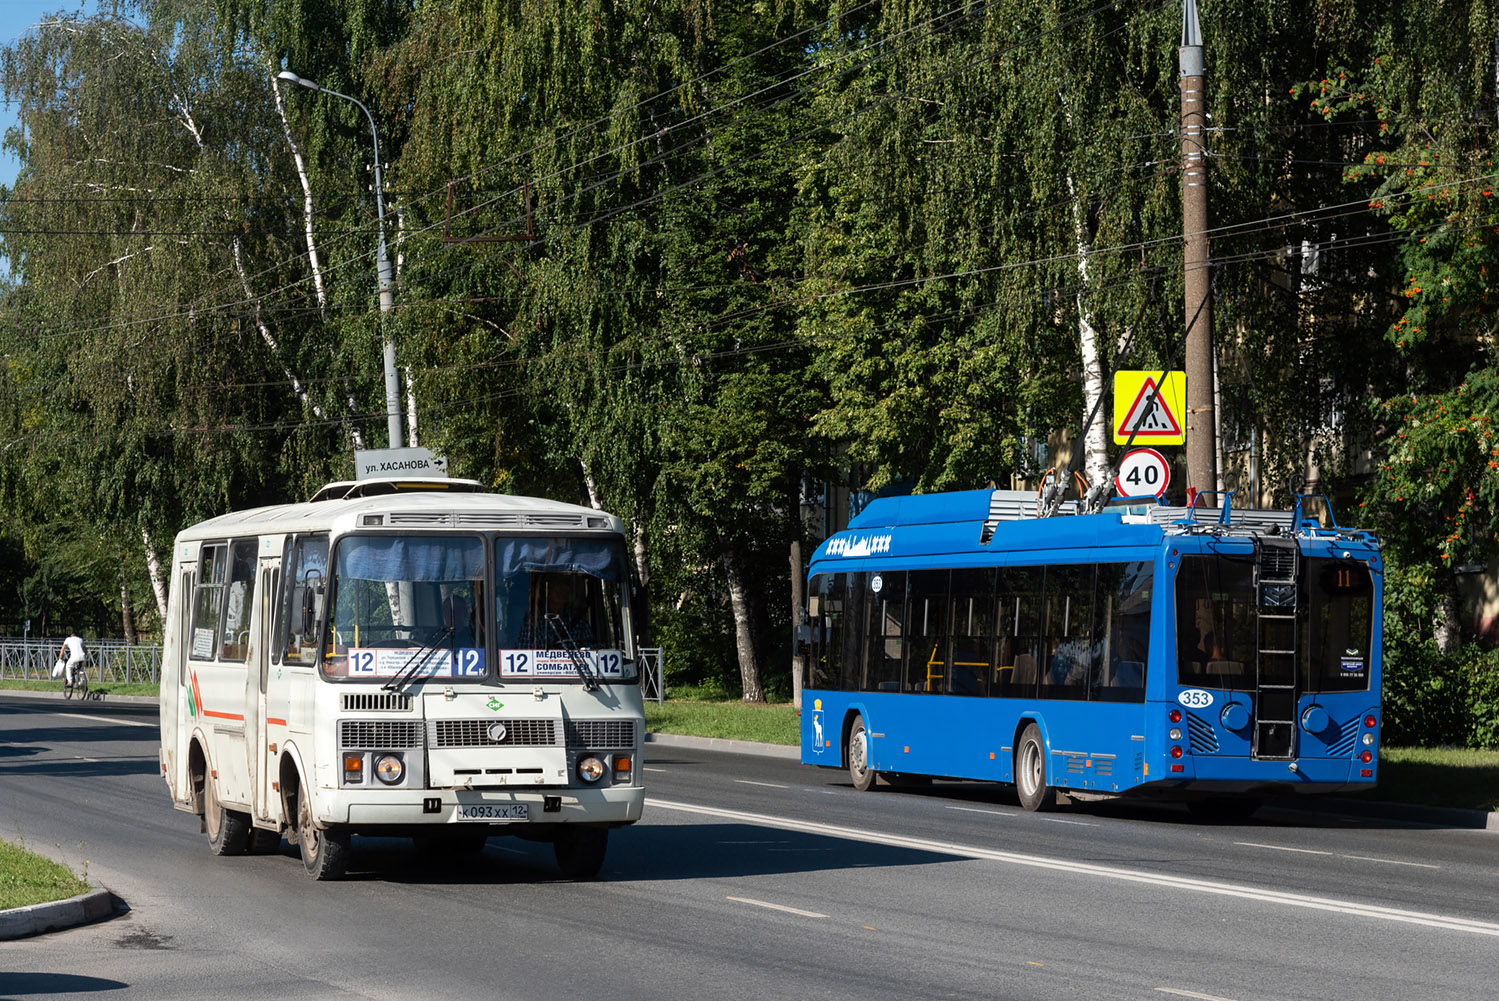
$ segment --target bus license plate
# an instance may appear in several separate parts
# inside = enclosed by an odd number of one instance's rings
[[[459,804],[457,808],[457,820],[462,821],[475,821],[492,822],[529,820],[528,804]]]

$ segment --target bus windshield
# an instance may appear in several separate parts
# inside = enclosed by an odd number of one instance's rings
[[[480,538],[459,536],[353,535],[341,539],[335,548],[330,652],[323,665],[328,676],[383,680],[409,670],[417,677],[477,678],[485,675],[484,546]]]
[[[623,549],[615,540],[560,536],[536,538],[500,537],[495,543],[499,668],[502,678],[524,678],[626,680],[636,676],[624,627],[623,610],[625,567]]]

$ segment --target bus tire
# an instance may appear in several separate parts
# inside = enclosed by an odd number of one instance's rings
[[[350,850],[350,838],[346,832],[315,828],[309,799],[304,785],[299,785],[298,796],[298,844],[305,871],[319,881],[339,879],[346,871]]]
[[[250,832],[247,852],[252,855],[273,855],[279,852],[281,845],[282,837],[280,832],[266,829],[256,828]]]
[[[249,844],[250,821],[247,814],[222,807],[216,793],[216,783],[211,775],[204,778],[204,825],[212,853],[221,856],[232,856],[244,854]]]
[[[1056,804],[1056,790],[1047,784],[1046,752],[1039,728],[1034,722],[1024,729],[1016,747],[1014,765],[1015,786],[1020,803],[1025,810],[1033,812],[1051,810]]]
[[[554,853],[558,867],[564,877],[571,879],[588,879],[596,876],[602,867],[607,849],[608,828],[576,825],[564,825],[558,830],[553,843]]]
[[[878,773],[869,766],[868,741],[866,729],[862,716],[858,716],[850,729],[847,747],[848,770],[855,789],[862,792],[867,791],[875,784]]]

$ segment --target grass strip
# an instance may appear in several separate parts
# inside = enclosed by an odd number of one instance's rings
[[[90,888],[86,880],[76,875],[62,864],[28,850],[21,841],[0,840],[0,910],[4,910],[67,899],[87,892]]]

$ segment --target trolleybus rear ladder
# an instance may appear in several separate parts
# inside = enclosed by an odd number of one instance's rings
[[[1262,537],[1257,548],[1255,583],[1258,600],[1256,632],[1257,668],[1256,674],[1257,694],[1252,756],[1259,759],[1293,759],[1296,753],[1297,661],[1296,640],[1299,551],[1295,539],[1275,539]]]

